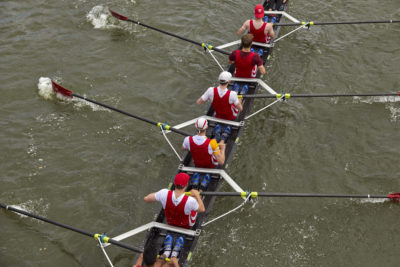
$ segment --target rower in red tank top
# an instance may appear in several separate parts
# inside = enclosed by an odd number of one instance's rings
[[[161,203],[164,209],[166,220],[169,225],[171,225],[186,228],[191,228],[195,224],[198,211],[199,213],[204,212],[205,208],[199,193],[198,189],[191,189],[191,197],[184,194],[188,186],[189,176],[187,173],[178,173],[175,177],[174,181],[175,189],[172,191],[167,189],[163,189],[157,192],[151,193],[144,198],[145,202],[153,202],[157,201]],[[209,182],[209,180],[204,188],[203,186],[200,191],[206,190]]]
[[[269,33],[265,34],[265,30],[267,23],[265,22],[264,21],[261,27],[261,28],[256,29],[254,25],[254,24],[253,20],[250,20],[250,30],[249,32],[254,35],[253,42],[267,43],[266,42],[268,36],[269,38]]]
[[[198,99],[196,103],[200,105],[207,101],[211,101],[211,104],[214,110],[214,117],[229,120],[235,120],[240,110],[241,112],[243,108],[241,99],[238,98],[237,93],[228,89],[229,82],[232,77],[231,73],[224,71],[219,75],[219,87],[209,87],[205,93]]]
[[[193,136],[189,136],[185,137],[182,145],[182,149],[190,151],[195,167],[202,168],[214,168],[219,165],[223,165],[225,161],[225,144],[223,140],[219,143],[214,139],[209,139],[206,135],[206,131],[208,127],[208,121],[203,118],[198,118],[195,124],[195,127],[198,131],[197,135]]]
[[[242,37],[242,50],[236,50],[231,53],[229,57],[228,63],[230,64],[235,63],[235,77],[250,78],[255,78],[257,73],[257,69],[263,75],[266,73],[265,68],[261,59],[259,55],[250,51],[252,45],[253,35],[251,34],[247,34]]]
[[[273,38],[276,36],[275,35],[272,24],[263,22],[263,19],[265,15],[263,5],[259,4],[255,6],[255,20],[246,20],[242,26],[238,29],[237,33],[238,35],[242,35],[246,30],[250,33],[254,35],[254,37],[253,41],[256,42],[266,43],[267,37]]]

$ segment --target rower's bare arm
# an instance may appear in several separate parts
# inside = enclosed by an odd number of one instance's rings
[[[154,193],[151,193],[144,197],[144,201],[147,203],[156,202],[155,193],[156,195],[155,191]]]
[[[242,102],[241,104],[242,100],[243,99],[239,99],[239,102],[236,106],[236,108],[240,111],[244,110],[243,109]]]
[[[190,192],[192,197],[194,197],[198,203],[199,205],[198,209],[197,210],[198,213],[202,213],[206,211],[204,204],[201,198],[200,194],[198,190],[192,189]]]
[[[169,263],[167,262],[165,263],[169,265],[162,265],[165,266],[171,266],[171,263],[173,267],[179,267],[179,260],[175,257],[173,257],[171,258]]]
[[[258,66],[258,68],[259,72],[263,75],[266,74],[266,70],[264,66],[262,65]]]
[[[204,103],[205,102],[202,98],[201,96],[196,102],[199,106],[200,105]]]
[[[240,36],[241,35],[247,30],[248,30],[249,26],[248,27],[249,23],[249,20],[245,21],[243,25],[238,29],[237,34],[238,35]]]
[[[268,31],[268,33],[271,38],[271,39],[275,38],[275,32],[274,32],[272,24],[267,24],[268,26],[267,25]]]
[[[214,155],[219,165],[223,165],[225,161],[225,145],[224,141],[221,141],[219,144],[219,149],[220,149],[219,153],[215,154]]]

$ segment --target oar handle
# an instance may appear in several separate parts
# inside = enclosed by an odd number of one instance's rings
[[[102,235],[92,233],[85,230],[79,229],[66,224],[54,221],[44,217],[21,210],[14,207],[10,206],[0,203],[0,207],[26,216],[52,224],[81,234],[87,236],[92,237],[96,238]],[[107,237],[102,239],[108,243],[111,243],[120,247],[133,251],[140,253],[144,252],[143,251],[142,249],[131,246],[112,239]]]

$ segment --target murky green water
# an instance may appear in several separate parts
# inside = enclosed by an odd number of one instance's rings
[[[214,84],[219,72],[219,66],[198,47],[141,27],[112,20],[102,8],[110,7],[133,18],[192,39],[217,45],[238,39],[234,33],[244,20],[252,15],[253,1],[118,1],[98,2],[89,0],[57,1],[0,1],[0,78],[1,86],[0,109],[0,203],[22,207],[31,212],[92,232],[105,232],[110,236],[115,236],[153,220],[159,206],[143,204],[142,197],[167,185],[178,164],[178,159],[155,127],[127,117],[78,102],[62,101],[55,98],[46,99],[38,93],[39,77],[50,77],[76,93],[154,120],[178,124],[204,113],[205,107],[196,106],[195,101],[207,87]],[[361,98],[333,99],[294,99],[275,105],[249,121],[228,172],[242,187],[253,191],[364,194],[383,194],[400,191],[400,107],[398,98]],[[399,205],[378,201],[322,199],[292,199],[274,198],[247,205],[239,212],[206,227],[193,258],[193,266],[397,266],[399,261]],[[397,92],[400,87],[400,25],[318,26],[299,32],[277,42],[265,81],[278,92],[305,93],[352,93]],[[2,242],[0,249],[0,266],[107,266],[106,260],[93,239],[1,210],[0,215]],[[288,12],[298,18],[322,21],[400,19],[400,2],[393,0],[385,1],[377,5],[375,1],[291,1]],[[115,266],[128,266],[135,255],[124,249],[114,247],[106,249]],[[214,217],[240,204],[240,199],[217,199],[210,217]],[[140,235],[124,242],[139,246],[144,236]],[[171,141],[178,149],[183,138],[170,134]],[[257,100],[256,109],[266,105],[271,100]],[[216,54],[218,60],[225,65],[227,57]],[[93,20],[94,13],[102,15]]]

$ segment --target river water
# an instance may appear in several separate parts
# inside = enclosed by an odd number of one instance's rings
[[[0,202],[88,231],[115,236],[151,221],[159,208],[158,204],[145,204],[142,199],[146,194],[167,186],[178,165],[179,161],[156,127],[80,101],[62,100],[46,93],[45,82],[38,86],[40,77],[51,78],[74,92],[144,117],[174,125],[191,119],[205,112],[206,106],[196,106],[195,101],[208,87],[215,84],[219,71],[218,65],[198,47],[139,26],[116,21],[106,12],[107,6],[130,17],[194,40],[218,45],[238,39],[234,33],[253,12],[254,1],[159,1],[100,1],[86,0],[56,1],[43,0],[4,1],[0,1],[0,124]],[[383,194],[400,191],[400,98],[365,97],[361,98],[293,99],[277,104],[249,120],[228,172],[241,187],[254,191],[361,194]],[[380,200],[279,198],[264,198],[206,227],[193,256],[192,266],[397,266],[400,259],[399,230],[400,206]],[[400,25],[318,26],[297,32],[277,43],[264,80],[278,92],[303,93],[362,93],[395,92],[400,90]],[[0,266],[107,266],[107,261],[93,239],[44,223],[1,210],[0,215],[2,241],[0,247]],[[378,5],[373,0],[327,1],[291,1],[287,12],[301,20],[328,21],[400,19],[400,2],[396,0],[383,1]],[[129,266],[135,253],[112,246],[106,250],[115,266]],[[239,205],[241,200],[218,198],[210,215],[212,218]],[[140,247],[144,234],[123,241]],[[182,136],[169,134],[172,143],[177,149],[181,145]],[[257,100],[255,108],[266,106],[272,100]],[[226,55],[215,54],[219,62],[226,66]],[[281,30],[281,35],[291,30],[287,28]],[[222,190],[231,191],[227,185]]]

